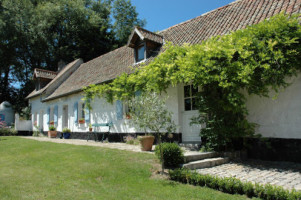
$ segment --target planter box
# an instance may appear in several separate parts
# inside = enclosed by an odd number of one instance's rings
[[[57,131],[48,131],[48,137],[51,138],[56,138],[57,136]]]
[[[79,125],[80,124],[84,124],[85,122],[85,120],[78,120]]]

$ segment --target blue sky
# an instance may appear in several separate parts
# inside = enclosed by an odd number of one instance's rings
[[[188,20],[203,14],[207,12],[220,7],[229,4],[235,0],[131,0],[132,5],[136,6],[136,9],[139,14],[139,19],[146,19],[147,23],[144,28],[151,31],[160,31],[177,24]]]

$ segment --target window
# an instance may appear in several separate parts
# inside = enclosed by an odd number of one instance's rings
[[[85,119],[85,104],[84,103],[80,103],[82,104],[78,104],[80,105],[79,112],[79,119]]]
[[[52,123],[54,123],[54,109],[52,106],[50,109],[50,115],[49,120],[50,118],[50,123],[52,126],[54,124],[51,124]]]
[[[145,59],[145,46],[143,45],[139,47],[138,46],[136,53],[136,62],[139,62]]]
[[[127,119],[130,119],[131,118],[130,114],[131,110],[131,108],[127,102],[125,102],[123,107],[124,109],[124,111],[123,111],[125,115],[126,120]]]
[[[37,112],[35,112],[34,115],[34,120],[33,118],[34,123],[34,127],[35,126],[39,125],[37,123]]]
[[[195,88],[191,85],[186,85],[188,86],[184,86],[184,101],[185,111],[196,110],[197,110],[196,102],[196,98],[198,90],[198,88]]]

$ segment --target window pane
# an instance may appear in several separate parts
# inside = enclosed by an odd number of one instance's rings
[[[189,98],[184,100],[185,102],[185,111],[187,111],[191,110],[191,99]]]
[[[193,85],[191,88],[192,92],[192,96],[197,96],[198,88],[199,87],[194,88]]]
[[[140,61],[145,59],[144,56],[145,49],[144,46],[140,46],[142,47],[138,48],[137,55],[138,53],[137,57],[137,61]]]
[[[197,110],[198,109],[197,106],[197,99],[196,98],[192,98],[192,110]]]
[[[190,85],[186,86],[184,86],[184,97],[186,98],[187,97],[191,97],[190,90]]]
[[[85,118],[85,104],[82,104],[82,114],[81,118]]]

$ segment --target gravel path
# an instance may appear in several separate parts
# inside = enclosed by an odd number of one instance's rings
[[[26,137],[23,137],[23,138],[36,140],[38,141],[49,142],[60,143],[77,145],[96,146],[100,147],[104,147],[114,149],[125,150],[137,152],[150,153],[154,153],[152,152],[141,151],[141,149],[139,145],[131,145],[123,143],[113,143],[103,142],[103,143],[98,141],[96,142],[93,140],[88,140],[90,141],[85,140],[75,139],[61,139],[57,138],[39,137],[35,137],[30,136]]]

